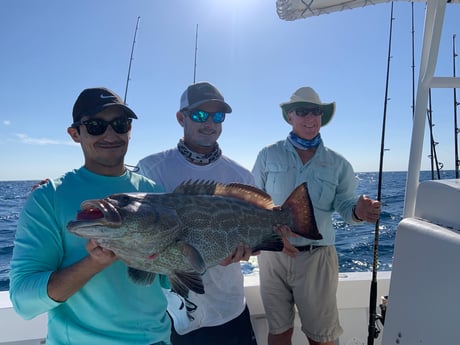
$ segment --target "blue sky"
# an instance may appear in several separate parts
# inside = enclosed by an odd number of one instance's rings
[[[39,179],[58,176],[83,164],[83,157],[79,146],[72,143],[66,132],[75,99],[84,87],[107,86],[123,96],[136,21],[141,16],[134,53],[127,103],[140,117],[135,123],[126,163],[134,165],[144,156],[175,146],[183,133],[175,118],[181,93],[194,79],[195,31],[198,24],[198,41],[196,81],[209,80],[218,87],[234,110],[227,117],[219,143],[224,153],[251,169],[258,151],[264,146],[286,137],[291,128],[282,119],[279,103],[286,101],[299,86],[311,86],[318,92],[323,102],[337,101],[337,110],[332,122],[320,131],[325,144],[345,156],[358,171],[378,171],[388,46],[390,2],[291,22],[278,19],[274,0],[173,0],[163,1],[141,0],[83,0],[75,1],[53,0],[2,0],[0,4],[1,70],[0,146],[1,158],[0,180]],[[384,167],[385,171],[406,170],[410,141],[412,108],[411,3],[402,1],[394,4],[393,38],[385,146],[390,150],[385,153]],[[453,90],[448,89],[433,91],[432,100],[438,158],[448,170],[454,167]],[[452,76],[452,34],[460,34],[460,5],[448,4],[445,29],[439,55],[440,67],[436,75]],[[425,2],[415,2],[415,65],[418,70],[423,28]],[[422,168],[430,169],[427,145],[422,160]]]

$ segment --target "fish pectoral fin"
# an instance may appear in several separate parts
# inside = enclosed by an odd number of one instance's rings
[[[152,284],[154,280],[155,276],[155,273],[143,271],[130,267],[128,267],[128,275],[131,280],[132,281],[137,284],[147,286]]]
[[[204,288],[202,279],[200,274],[196,272],[191,272],[175,271],[173,277],[169,277],[173,290],[181,296],[188,299],[188,291],[190,290],[198,294],[204,294]]]
[[[178,241],[177,244],[182,254],[187,260],[195,271],[200,274],[203,274],[206,270],[206,265],[204,260],[201,254],[195,247],[184,241]]]

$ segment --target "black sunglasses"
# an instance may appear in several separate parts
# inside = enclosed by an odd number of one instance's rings
[[[297,116],[304,117],[311,113],[312,114],[316,116],[319,116],[323,114],[323,109],[320,107],[314,107],[310,108],[299,108],[291,110],[295,112]]]
[[[84,124],[88,133],[95,136],[102,135],[106,130],[109,124],[115,132],[119,134],[124,134],[128,132],[131,128],[132,118],[120,117],[110,121],[106,121],[101,119],[91,119],[84,121],[79,121],[72,124],[72,127],[76,128]]]
[[[183,112],[187,115],[195,122],[203,123],[207,121],[210,115],[212,115],[212,119],[214,123],[222,123],[225,119],[225,113],[223,112],[208,112],[201,110],[184,110]]]

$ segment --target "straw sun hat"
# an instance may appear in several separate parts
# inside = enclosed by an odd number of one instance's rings
[[[329,103],[322,103],[317,93],[310,87],[302,87],[297,90],[293,94],[288,102],[282,103],[280,104],[282,112],[284,118],[288,123],[288,112],[296,108],[304,106],[306,107],[310,107],[313,105],[317,105],[322,107],[323,111],[321,126],[324,126],[329,123],[335,111],[335,102]]]

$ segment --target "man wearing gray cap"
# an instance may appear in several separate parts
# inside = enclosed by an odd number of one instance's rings
[[[250,172],[223,154],[217,142],[222,130],[222,125],[227,115],[233,111],[216,87],[206,81],[190,85],[183,93],[176,119],[183,128],[183,138],[179,140],[177,147],[145,157],[138,164],[140,173],[154,180],[164,187],[170,193],[183,182],[190,180],[211,180],[223,183],[237,182],[254,185],[254,181]],[[203,295],[190,292],[187,304],[189,308],[189,316],[180,317],[181,301],[177,301],[178,296],[167,292],[169,302],[168,310],[174,323],[171,339],[174,345],[188,344],[251,345],[256,344],[244,295],[243,277],[239,261],[248,259],[251,254],[250,248],[241,246],[235,252],[230,254],[220,265],[209,268],[203,276],[203,283],[206,291]]]
[[[358,197],[355,193],[357,183],[353,169],[349,162],[339,154],[324,146],[320,133],[321,127],[327,125],[331,120],[335,111],[335,102],[322,103],[316,92],[310,87],[302,87],[294,92],[289,101],[281,104],[282,117],[293,129],[286,138],[262,149],[259,153],[252,171],[256,182],[256,186],[270,194],[275,204],[281,205],[289,195],[300,183],[307,182],[315,217],[322,239],[314,241],[299,237],[290,237],[289,240],[294,247],[291,252],[262,252],[259,257],[261,295],[266,313],[269,328],[268,345],[290,345],[294,323],[294,304],[297,308],[303,331],[308,339],[310,345],[332,345],[342,332],[337,310],[336,293],[338,282],[338,263],[335,245],[335,233],[331,217],[333,212],[338,212],[347,223],[356,224],[363,221],[376,222],[380,211],[380,203],[363,196]]]
[[[114,193],[129,192],[163,192],[161,188],[153,182],[138,174],[132,172],[125,167],[124,160],[131,134],[132,119],[137,119],[136,114],[124,104],[120,97],[109,89],[100,87],[82,90],[73,107],[73,122],[67,131],[73,141],[81,146],[84,158],[84,165],[60,177],[43,183],[31,193],[19,218],[10,270],[10,298],[17,313],[26,320],[48,312],[48,329],[46,345],[75,344],[122,345],[170,345],[170,320],[166,312],[167,301],[161,288],[170,286],[165,276],[158,275],[150,286],[136,285],[128,277],[128,268],[112,251],[104,249],[92,240],[88,241],[67,231],[66,224],[76,219],[81,203],[86,200],[103,198]],[[95,217],[89,213],[78,216]]]

